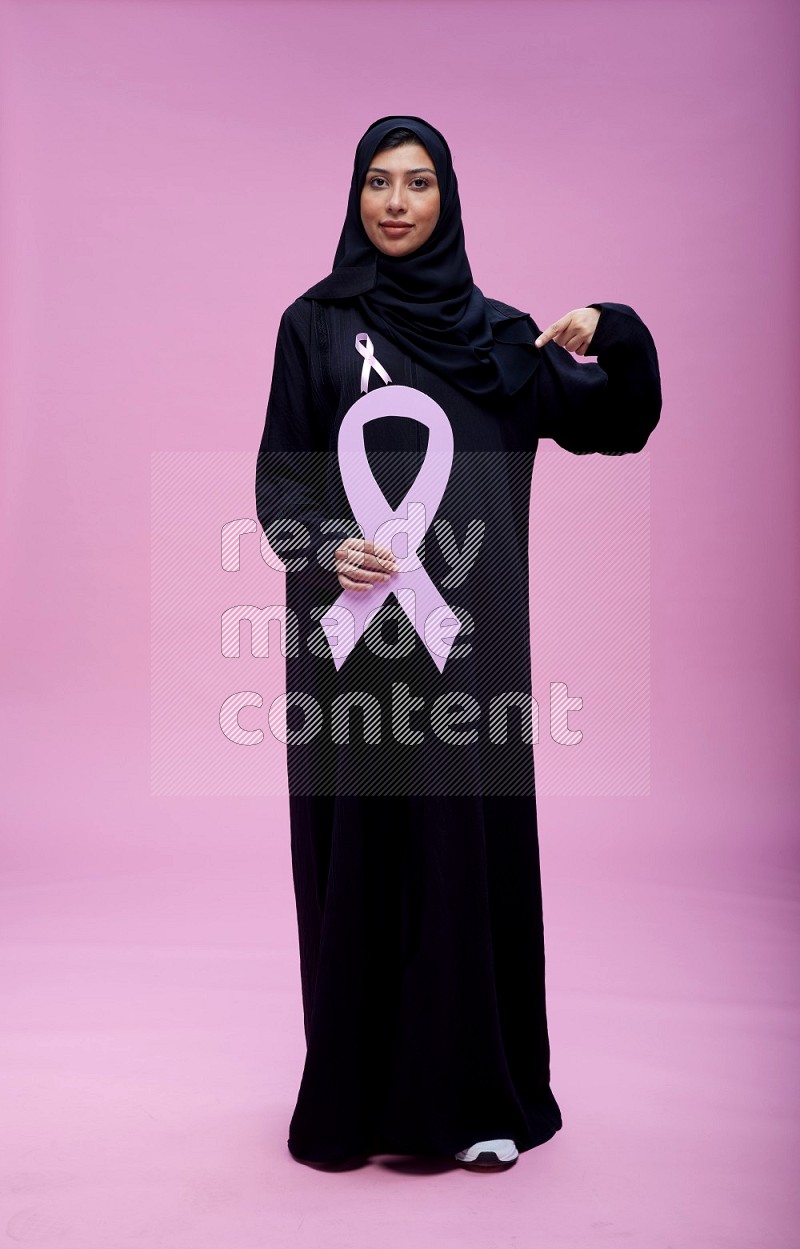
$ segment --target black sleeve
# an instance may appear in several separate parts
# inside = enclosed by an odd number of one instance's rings
[[[301,298],[282,313],[277,335],[271,384],[263,434],[257,458],[255,489],[257,517],[273,550],[288,571],[301,571],[313,564],[319,572],[317,553],[332,540],[321,527],[325,518],[325,489],[327,440],[320,416],[320,405],[315,400],[311,371],[311,304]],[[308,532],[307,539],[295,525],[292,529],[287,522],[300,522]]]
[[[550,341],[541,349],[542,359],[534,377],[535,411],[538,436],[551,438],[565,449],[576,454],[598,453],[607,454],[635,453],[643,449],[660,418],[662,399],[658,357],[650,331],[632,307],[623,304],[603,302],[585,305],[600,309],[600,318],[585,354],[597,356],[597,363],[579,361],[565,348]]]

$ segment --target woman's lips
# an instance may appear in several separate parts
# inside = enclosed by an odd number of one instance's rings
[[[398,236],[409,231],[412,227],[408,225],[395,225],[381,224],[380,228],[389,235]]]

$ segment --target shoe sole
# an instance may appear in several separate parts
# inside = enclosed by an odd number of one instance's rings
[[[457,1167],[476,1173],[495,1173],[508,1170],[516,1165],[517,1159],[504,1162],[487,1163],[467,1162],[461,1160],[457,1160]]]
[[[518,1150],[512,1157],[500,1157],[496,1151],[482,1151],[473,1159],[463,1159],[456,1157],[456,1161],[465,1166],[476,1166],[482,1168],[492,1167],[496,1168],[501,1167],[507,1167],[514,1164],[518,1158]]]

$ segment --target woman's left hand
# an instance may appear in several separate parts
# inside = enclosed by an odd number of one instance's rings
[[[535,346],[541,349],[548,341],[553,341],[578,355],[586,354],[586,349],[592,338],[599,319],[601,310],[589,306],[570,311],[543,331],[535,341]]]

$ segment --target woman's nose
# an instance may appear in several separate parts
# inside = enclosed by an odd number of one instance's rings
[[[401,186],[397,186],[390,189],[389,197],[387,207],[391,211],[399,211],[405,209],[405,199],[404,188]]]

